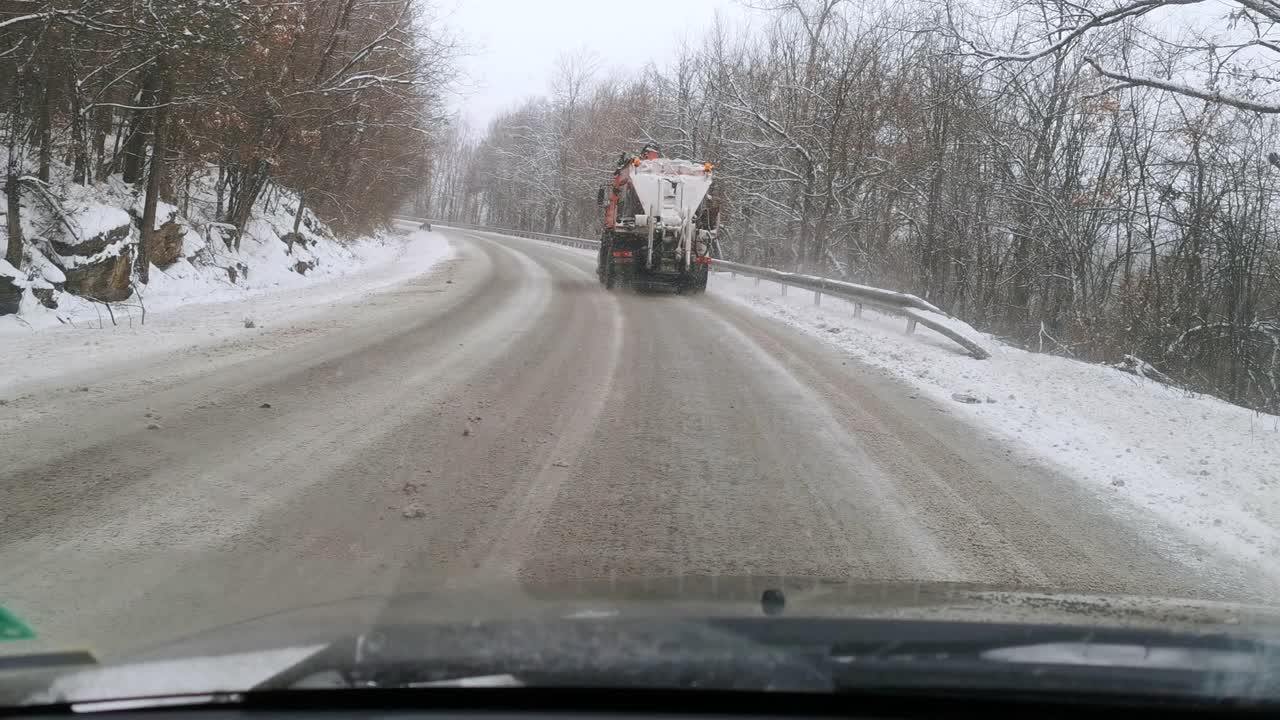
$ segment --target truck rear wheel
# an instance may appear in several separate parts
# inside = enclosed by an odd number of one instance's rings
[[[618,273],[614,263],[612,257],[605,258],[604,283],[606,289],[611,290],[617,289],[618,281]]]
[[[685,277],[680,286],[681,293],[689,294],[700,294],[706,291],[708,273],[704,271]]]

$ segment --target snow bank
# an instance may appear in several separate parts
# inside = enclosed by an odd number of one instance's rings
[[[73,322],[46,327],[36,333],[11,316],[0,318],[0,361],[8,370],[0,376],[0,400],[29,391],[31,385],[49,382],[64,385],[80,382],[85,373],[137,362],[142,357],[177,351],[190,351],[292,323],[327,311],[332,305],[388,287],[426,272],[452,253],[447,241],[440,233],[412,232],[405,235],[366,239],[346,249],[355,255],[355,262],[345,267],[350,271],[338,274],[279,275],[265,274],[246,285],[210,284],[205,276],[183,277],[171,272],[154,276],[147,297],[147,321],[142,325],[139,307],[126,303],[114,308],[118,324],[113,326],[102,307],[81,300]],[[51,311],[25,305],[32,297],[28,293],[19,316],[48,322]],[[253,319],[255,328],[245,328],[244,319]]]
[[[812,293],[792,288],[784,298],[777,285],[719,273],[712,278],[711,291],[812,334],[909,383],[962,418],[986,428],[1082,482],[1116,512],[1140,522],[1154,522],[1209,553],[1224,553],[1253,564],[1272,577],[1280,577],[1280,417],[1257,413],[1208,396],[1195,395],[1107,367],[1024,351],[962,326],[966,335],[977,335],[993,355],[989,360],[973,360],[954,344],[922,327],[913,335],[904,334],[905,320],[866,309],[861,319],[854,319],[852,304],[825,295],[819,308],[812,305]],[[958,402],[952,395],[968,395],[978,403]]]
[[[123,208],[107,204],[97,200],[89,200],[69,216],[69,222],[75,229],[75,235],[79,240],[87,239],[116,228],[130,224],[131,220],[129,213]]]
[[[176,223],[182,246],[176,261],[162,269],[152,264],[147,285],[134,278],[132,296],[111,309],[127,321],[140,320],[144,308],[148,314],[183,304],[221,302],[268,291],[308,287],[315,283],[356,273],[371,265],[382,265],[409,252],[405,236],[390,231],[342,242],[307,209],[296,236],[293,232],[296,213],[296,196],[276,187],[264,192],[236,248],[230,241],[235,228],[218,221],[215,178],[205,175],[194,178],[182,210],[170,203],[158,202],[155,228]],[[55,163],[53,182],[45,196],[25,198],[21,219],[27,242],[22,270],[8,269],[23,296],[17,315],[0,315],[0,335],[62,325],[95,327],[106,313],[104,307],[61,289],[67,278],[63,271],[95,265],[131,250],[135,256],[139,235],[135,227],[143,211],[143,194],[116,176],[89,187],[70,182],[68,168]],[[38,290],[57,307],[47,308],[34,297]],[[54,213],[51,200],[61,208]]]
[[[118,257],[128,248],[137,243],[131,237],[111,243],[100,251],[89,256],[70,255],[58,257],[62,267],[59,271],[61,275],[61,269],[72,270],[79,267],[96,264],[105,260]]]

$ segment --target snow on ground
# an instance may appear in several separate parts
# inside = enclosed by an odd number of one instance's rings
[[[340,256],[341,262],[324,262],[305,276],[286,270],[251,273],[250,279],[234,285],[193,270],[173,271],[187,263],[183,261],[163,273],[152,267],[152,283],[145,289],[146,321],[143,325],[140,309],[130,301],[113,306],[117,324],[113,326],[103,306],[82,301],[69,311],[65,305],[54,313],[39,306],[27,307],[28,296],[24,298],[23,321],[11,316],[0,317],[0,358],[8,370],[0,377],[0,400],[11,396],[33,382],[68,382],[86,370],[132,361],[140,357],[199,345],[219,343],[242,333],[273,327],[325,311],[329,304],[359,296],[422,274],[452,253],[447,241],[440,233],[413,231],[405,235],[391,233],[317,251]],[[254,329],[245,328],[245,320],[253,320]],[[60,324],[54,314],[63,315],[67,322]]]
[[[411,247],[406,247],[406,239],[393,233],[384,233],[373,237],[360,238],[345,245],[334,242],[319,242],[307,248],[309,261],[317,265],[303,276],[290,268],[297,256],[287,255],[284,242],[245,242],[236,257],[251,271],[233,284],[221,271],[209,273],[184,258],[165,270],[151,269],[150,283],[140,291],[148,310],[196,302],[207,302],[231,299],[278,289],[307,288],[321,281],[367,272],[371,266],[387,266],[406,253],[418,253],[413,262],[418,262],[448,249],[442,237],[433,234],[434,243],[423,237],[417,237]]]
[[[812,293],[791,287],[784,298],[777,284],[718,273],[711,279],[710,290],[825,340],[870,365],[881,368],[919,388],[921,393],[951,407],[956,415],[983,426],[1077,478],[1117,512],[1142,515],[1181,532],[1191,543],[1253,563],[1262,571],[1280,577],[1280,417],[1254,412],[1212,397],[1195,395],[1106,367],[1013,348],[957,322],[958,326],[992,352],[990,360],[975,360],[950,341],[922,327],[906,336],[905,320],[866,309],[862,318],[854,318],[852,304],[825,295],[815,308]],[[982,401],[973,405],[955,400],[952,394],[967,394]]]
[[[88,238],[108,230],[129,224],[131,220],[129,213],[121,207],[105,204],[96,200],[90,199],[85,201],[79,211],[68,220],[69,224],[73,227],[75,236],[81,238]],[[163,222],[161,218],[156,219]]]
[[[237,244],[231,240],[235,228],[221,221],[224,214],[215,176],[202,171],[184,185],[182,209],[161,200],[156,209],[155,229],[175,222],[181,241],[176,261],[162,270],[153,264],[145,285],[132,278],[130,297],[109,308],[127,323],[149,313],[184,304],[218,302],[270,290],[307,287],[319,280],[347,275],[371,264],[379,264],[400,253],[403,239],[389,232],[348,241],[340,238],[307,208],[298,221],[296,194],[273,185],[260,196]],[[0,335],[62,325],[81,326],[108,315],[108,307],[63,290],[64,270],[98,265],[127,251],[136,255],[144,195],[116,174],[90,186],[70,181],[70,168],[55,161],[47,191],[27,193],[20,218],[24,237],[24,261],[20,271],[6,264],[0,271],[24,291],[17,315],[0,315]],[[34,295],[37,289],[49,292],[57,308],[44,308]],[[88,251],[78,251],[84,242]]]

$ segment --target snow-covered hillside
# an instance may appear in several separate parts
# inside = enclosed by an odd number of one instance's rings
[[[139,283],[134,261],[138,251],[142,196],[138,189],[122,183],[117,175],[90,187],[66,181],[66,168],[59,167],[52,184],[40,189],[29,179],[24,188],[21,219],[25,243],[21,269],[0,259],[0,296],[8,292],[9,303],[0,302],[0,332],[17,329],[31,330],[62,324],[74,326],[142,323],[143,314],[180,304],[221,301],[267,290],[304,287],[322,279],[340,277],[400,253],[404,238],[388,230],[367,238],[341,239],[306,209],[296,236],[293,231],[297,197],[276,187],[263,194],[237,245],[233,227],[217,221],[216,189],[212,177],[196,177],[184,209],[161,201],[149,250],[151,265],[147,284]]]
[[[908,337],[902,320],[868,310],[856,320],[850,304],[828,296],[815,308],[811,293],[792,288],[784,297],[776,284],[717,273],[709,290],[824,339],[865,363],[919,388],[918,398],[1006,440],[1029,456],[1050,462],[1097,494],[1108,506],[1141,524],[1147,518],[1161,521],[1150,525],[1180,528],[1192,541],[1190,545],[1208,550],[1202,557],[1182,558],[1191,563],[1211,563],[1215,551],[1252,562],[1263,571],[1278,573],[1280,554],[1280,417],[1258,413],[1209,396],[1196,395],[1104,366],[1018,349],[966,327],[994,355],[989,360],[975,361],[949,341],[922,328]]]
[[[156,309],[149,304],[146,325],[141,324],[139,313],[122,305],[114,327],[103,310],[101,316],[90,309],[90,315],[35,331],[11,317],[0,318],[0,356],[8,370],[0,377],[0,405],[44,385],[79,388],[87,371],[104,372],[127,368],[166,354],[221,355],[215,348],[252,342],[265,333],[273,333],[275,349],[306,338],[288,329],[387,287],[425,273],[452,253],[447,241],[439,233],[411,231],[402,226],[400,236],[360,241],[350,252],[357,262],[344,265],[345,274],[265,275],[254,285],[228,287],[202,284],[199,271],[187,279],[169,278],[168,293],[155,294]]]

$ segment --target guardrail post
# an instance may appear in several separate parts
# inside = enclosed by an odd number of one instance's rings
[[[781,290],[781,294],[783,297],[787,296],[787,285],[784,283],[779,283],[780,285]]]
[[[814,293],[813,304],[816,306],[820,306],[821,302],[822,292],[815,290]]]
[[[854,318],[861,318],[862,316],[863,305],[860,303],[854,303]]]
[[[759,276],[754,277],[754,285],[755,287],[759,287],[761,280]]]
[[[907,323],[906,330],[906,334],[912,334],[915,330],[917,322],[914,318],[908,318]]]

